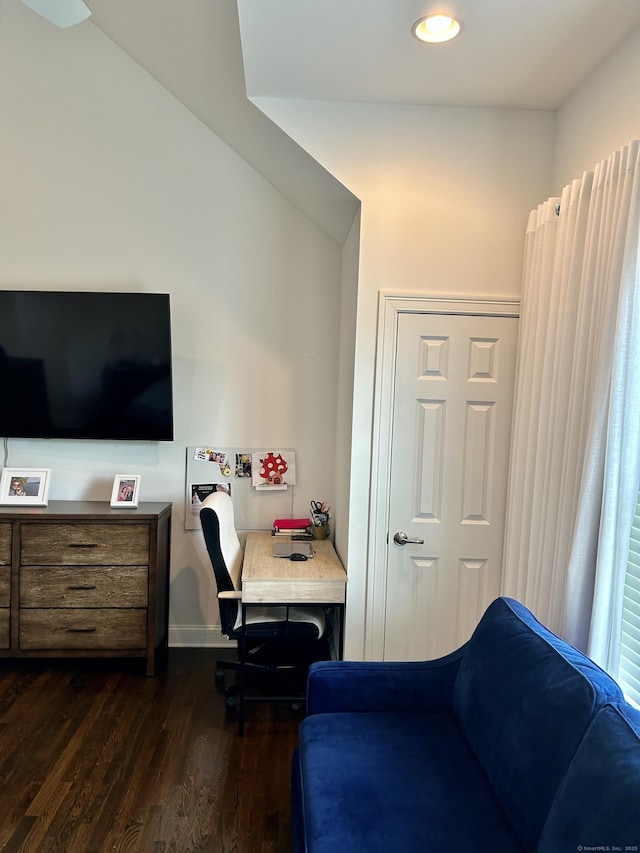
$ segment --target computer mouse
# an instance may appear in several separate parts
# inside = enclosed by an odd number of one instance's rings
[[[303,554],[304,553],[295,552],[290,555],[290,560],[295,561],[305,561],[308,559],[307,555]]]

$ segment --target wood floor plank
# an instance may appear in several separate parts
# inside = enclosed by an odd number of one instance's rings
[[[290,849],[289,761],[298,739],[299,717],[286,707],[255,705],[248,707],[244,738],[238,737],[236,718],[225,711],[223,698],[214,685],[215,660],[220,650],[171,649],[166,669],[155,678],[147,678],[135,663],[111,661],[3,661],[0,670],[0,849],[4,853],[225,853],[287,853]]]

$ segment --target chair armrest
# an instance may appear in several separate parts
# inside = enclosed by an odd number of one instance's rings
[[[314,664],[310,667],[307,685],[307,715],[334,712],[443,711],[451,709],[453,686],[464,651],[464,646],[449,655],[432,661],[406,662],[379,662],[323,661]]]
[[[228,590],[219,592],[217,597],[220,599],[229,599],[240,600],[242,597],[242,592],[237,590]]]

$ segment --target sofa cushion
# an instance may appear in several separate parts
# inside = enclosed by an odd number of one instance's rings
[[[594,849],[619,850],[637,850],[640,843],[640,713],[628,707],[622,708],[607,706],[597,714],[577,752],[555,799],[540,841],[540,853]]]
[[[454,687],[454,710],[467,739],[490,781],[499,800],[526,848],[535,850],[557,790],[596,710],[608,702],[623,701],[621,692],[614,681],[585,656],[547,630],[517,601],[501,598],[489,607],[467,645]]]
[[[513,853],[524,850],[510,827],[452,714],[441,713],[381,712],[377,713],[337,713],[313,715],[302,722],[300,732],[300,777],[294,784],[295,796],[300,798],[305,832],[306,849],[311,853],[334,853],[338,849],[355,853],[386,853],[397,850],[406,853],[450,853],[454,851],[472,850],[476,853]]]

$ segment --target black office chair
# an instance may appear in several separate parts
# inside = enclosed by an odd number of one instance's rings
[[[285,684],[289,701],[293,689],[299,702],[304,703],[306,671],[311,662],[329,657],[324,611],[322,607],[298,607],[274,605],[247,608],[244,629],[242,623],[241,590],[241,576],[243,553],[234,525],[233,504],[228,492],[213,492],[203,503],[200,513],[203,535],[215,576],[222,632],[227,638],[238,642],[238,661],[218,660],[216,666],[216,683],[224,688],[226,708],[236,708],[236,697],[240,696],[242,706],[245,697],[242,692],[246,681],[258,677],[264,683],[277,678]],[[225,688],[225,669],[238,673],[237,680]],[[280,698],[276,694],[267,698],[274,699]]]

